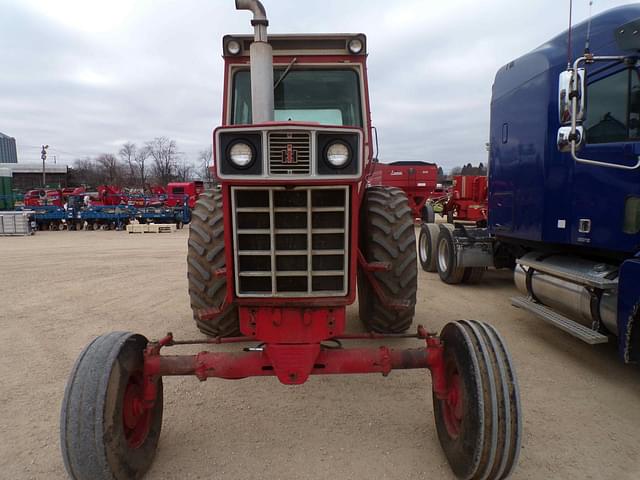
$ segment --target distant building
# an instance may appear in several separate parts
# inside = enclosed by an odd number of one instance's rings
[[[17,157],[16,142],[15,138],[6,135],[0,132],[0,163],[17,163]]]
[[[32,189],[37,189],[42,187],[42,163],[30,164],[17,163],[19,164],[3,165],[3,168],[7,168],[12,172],[13,182],[13,189],[19,191],[24,191]],[[59,164],[56,165],[46,164],[46,183],[50,186],[63,188],[68,186],[68,166]]]

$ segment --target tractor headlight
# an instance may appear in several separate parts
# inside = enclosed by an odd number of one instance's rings
[[[227,43],[226,47],[229,54],[233,55],[237,55],[240,53],[241,49],[240,43],[236,40],[231,40]]]
[[[337,168],[341,168],[345,166],[350,160],[350,151],[347,145],[342,142],[334,142],[327,148],[326,153],[326,159],[333,167]]]
[[[235,167],[242,169],[247,168],[251,165],[254,159],[254,153],[252,148],[249,144],[239,141],[231,146],[229,153],[229,158]]]
[[[361,39],[357,38],[352,38],[348,43],[348,47],[349,51],[353,54],[358,54],[362,52],[363,48],[363,43]]]

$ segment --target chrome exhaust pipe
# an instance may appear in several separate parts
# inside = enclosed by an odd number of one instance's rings
[[[252,11],[253,17],[251,23],[254,28],[254,40],[250,47],[250,68],[252,103],[252,124],[274,121],[273,62],[273,55],[272,48],[268,42],[267,31],[268,22],[265,9],[259,0],[235,0],[236,9]]]

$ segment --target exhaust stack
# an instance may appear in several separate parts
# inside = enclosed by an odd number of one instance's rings
[[[254,14],[251,23],[254,28],[255,35],[254,40],[250,47],[250,65],[252,108],[252,123],[260,123],[274,120],[273,65],[272,48],[268,42],[267,33],[268,20],[263,6],[259,0],[235,0],[237,10],[249,10]]]

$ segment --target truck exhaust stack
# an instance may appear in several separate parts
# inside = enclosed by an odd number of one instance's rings
[[[255,34],[254,41],[250,47],[250,60],[252,107],[252,124],[274,121],[273,67],[272,48],[268,42],[267,35],[268,20],[265,9],[259,0],[235,0],[237,10],[248,10],[254,13],[251,23],[254,27]]]

